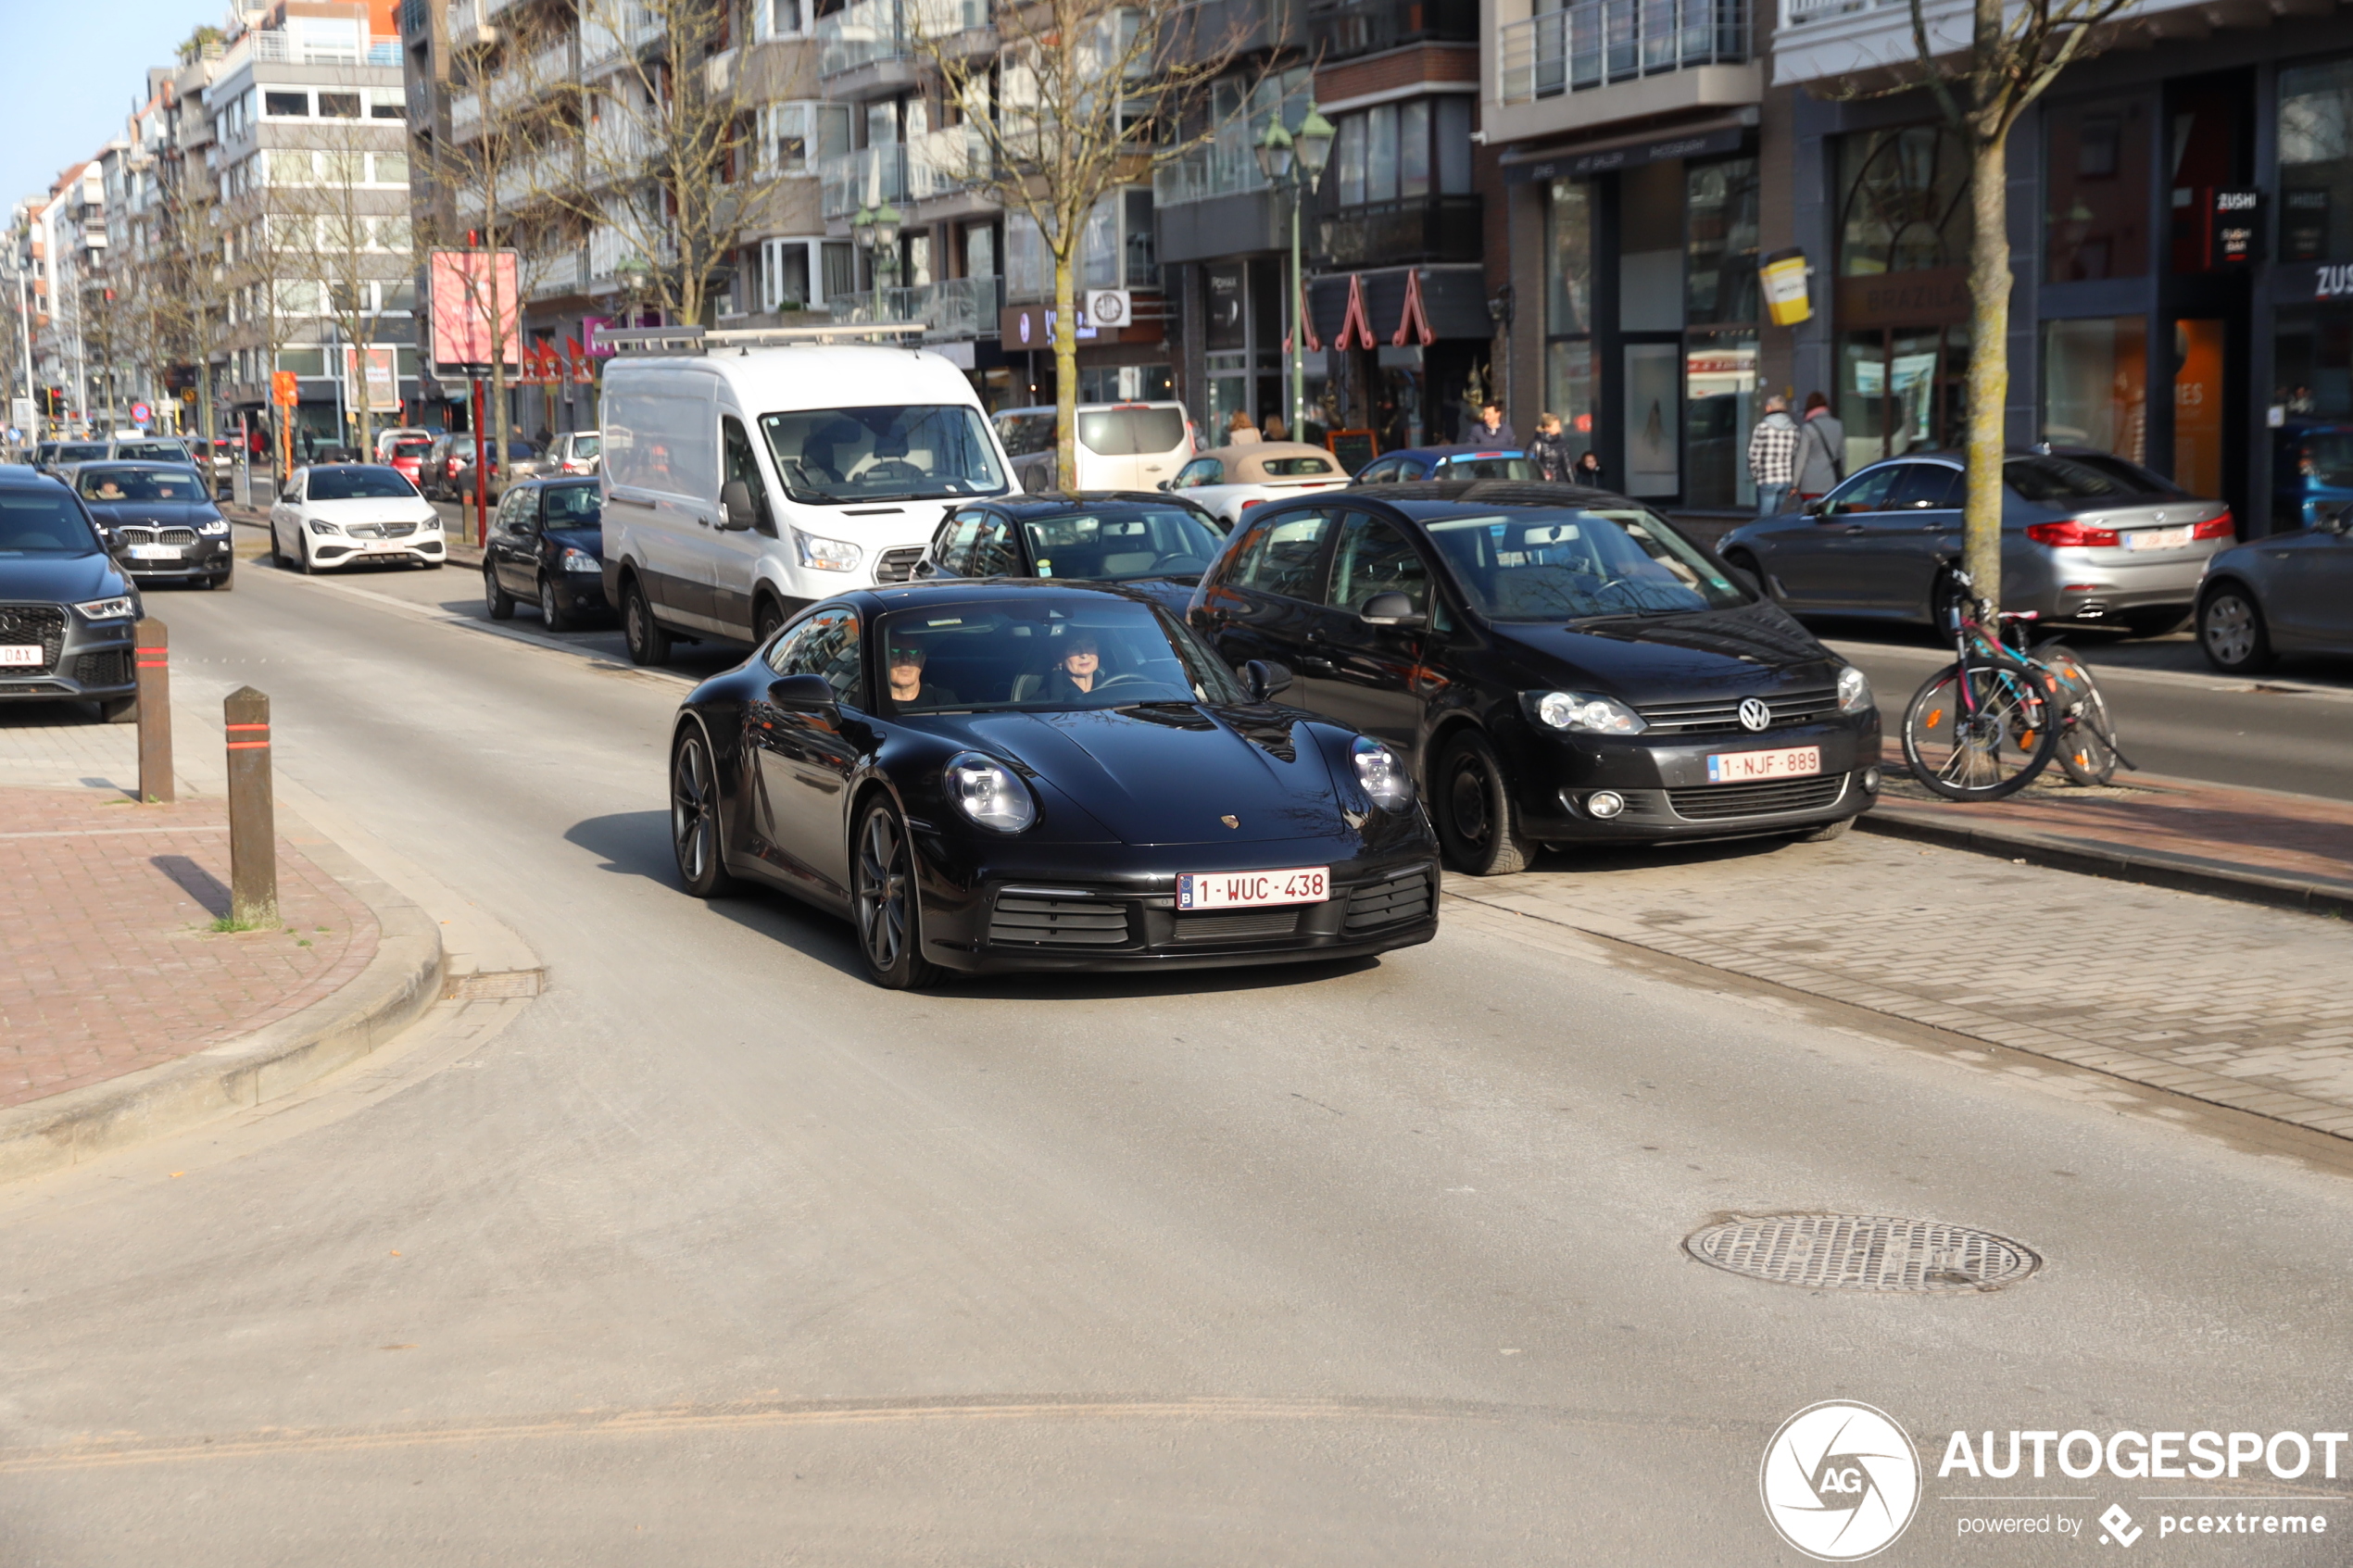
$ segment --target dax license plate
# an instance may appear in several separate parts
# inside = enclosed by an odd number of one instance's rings
[[[2125,532],[2123,540],[2126,549],[2133,551],[2182,547],[2192,543],[2194,529],[2187,526],[2161,529],[2145,529]]]
[[[179,546],[153,544],[142,544],[129,546],[127,553],[132,559],[177,559],[180,554]]]
[[[1812,776],[1821,771],[1820,749],[1817,746],[1708,755],[1706,761],[1709,783],[1730,783]]]
[[[0,645],[0,667],[38,667],[45,662],[44,649],[40,645]]]
[[[1301,868],[1265,872],[1180,874],[1177,880],[1176,907],[1181,910],[1286,905],[1322,902],[1329,897],[1328,868]]]

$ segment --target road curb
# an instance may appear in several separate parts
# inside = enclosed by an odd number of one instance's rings
[[[2046,868],[2338,918],[2353,915],[2353,884],[2266,872],[2223,861],[2153,849],[2133,849],[2004,825],[1965,825],[1883,800],[1856,820],[1858,827],[1870,833],[2005,858]]]
[[[443,995],[446,961],[438,922],[341,850],[282,811],[281,833],[371,910],[380,930],[376,954],[359,975],[320,1001],[248,1035],[118,1078],[0,1111],[0,1181],[15,1180],[78,1164],[105,1152],[183,1130],[227,1112],[273,1100],[368,1054],[409,1026]]]

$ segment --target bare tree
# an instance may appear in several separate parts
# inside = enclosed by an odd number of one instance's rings
[[[361,371],[358,395],[352,401],[358,447],[363,458],[372,450],[372,413],[364,370],[382,313],[378,285],[392,286],[410,274],[409,224],[405,191],[394,205],[381,193],[371,191],[365,159],[378,149],[364,122],[354,121],[348,129],[318,132],[308,153],[313,163],[308,182],[302,181],[301,150],[272,155],[272,187],[282,187],[270,220],[270,244],[281,260],[281,275],[314,291],[319,314],[333,323],[337,340],[329,371],[341,377],[343,346],[354,347]],[[292,166],[283,179],[281,166]]]
[[[1198,31],[1202,8],[1124,0],[986,0],[999,45],[994,54],[974,49],[954,0],[916,0],[912,46],[941,86],[944,106],[963,128],[963,168],[949,170],[1005,209],[1032,222],[1052,267],[1058,423],[1057,472],[1076,475],[1077,271],[1088,222],[1101,203],[1214,136],[1216,128],[1198,112],[1211,82],[1232,68],[1243,43],[1239,31],[1205,41]]]
[[[2007,352],[2012,277],[2007,209],[2008,137],[2019,120],[2066,69],[2112,43],[2113,23],[2133,0],[1974,0],[1967,45],[1938,50],[1923,0],[1908,0],[1916,59],[1900,69],[1901,81],[1890,92],[1910,91],[1925,85],[1969,155],[1972,235],[1969,265],[1972,348],[1967,384],[1967,496],[1965,515],[1965,565],[1980,595],[1998,606],[2001,600],[2002,464],[2006,447],[2004,423],[2009,377]]]

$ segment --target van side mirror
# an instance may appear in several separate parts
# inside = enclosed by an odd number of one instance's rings
[[[837,697],[835,689],[824,677],[811,672],[783,676],[772,684],[767,694],[771,704],[781,710],[807,713],[831,713],[837,709]]]
[[[731,531],[749,531],[756,525],[757,515],[749,485],[744,480],[734,480],[726,483],[722,491],[722,503],[724,527]]]
[[[1253,702],[1264,702],[1289,688],[1292,682],[1292,673],[1287,666],[1277,661],[1266,660],[1251,660],[1243,668],[1244,682]]]
[[[1401,592],[1390,591],[1376,594],[1367,599],[1360,611],[1360,618],[1368,624],[1379,626],[1417,626],[1425,623],[1427,617],[1415,609],[1410,596]]]

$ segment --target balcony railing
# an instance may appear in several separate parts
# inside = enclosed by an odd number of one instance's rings
[[[522,270],[524,289],[532,298],[536,299],[574,292],[586,281],[587,260],[582,249],[574,249],[524,257]]]
[[[995,336],[1002,297],[1001,280],[995,278],[965,278],[908,287],[892,287],[863,293],[833,296],[827,303],[837,321],[851,325],[874,321],[920,321],[928,341]]]
[[[1744,63],[1748,58],[1748,0],[1579,0],[1564,10],[1544,13],[1501,28],[1497,42],[1502,102],[1519,104],[1698,66]]]
[[[1333,268],[1341,269],[1420,263],[1473,262],[1482,257],[1481,199],[1473,194],[1377,204],[1325,214],[1317,220],[1315,255]]]
[[[990,167],[986,139],[971,126],[957,126],[936,131],[915,139],[907,145],[905,187],[908,199],[914,201],[947,195],[966,188],[988,173]]]
[[[225,79],[245,60],[272,64],[369,66],[401,69],[400,43],[396,38],[370,39],[365,44],[288,33],[282,31],[247,31],[229,52],[216,79]]]
[[[1308,0],[1307,12],[1312,47],[1327,62],[1420,43],[1465,43],[1477,41],[1478,0]]]
[[[1237,119],[1221,128],[1211,141],[1188,150],[1179,159],[1160,166],[1154,172],[1154,206],[1166,207],[1269,189],[1270,183],[1259,168],[1252,142],[1254,132],[1249,123]]]
[[[600,6],[592,15],[583,16],[580,25],[580,54],[583,72],[650,42],[662,31],[662,19],[642,0],[619,0],[611,8],[622,12],[618,31],[605,24],[608,8]]]
[[[859,208],[909,200],[907,146],[894,144],[866,148],[825,158],[820,164],[822,212],[828,219],[849,216]]]
[[[908,56],[917,37],[943,40],[990,25],[989,0],[855,0],[841,10],[817,20],[820,76],[839,74],[881,61]]]
[[[480,127],[482,117],[482,102],[479,93],[468,92],[450,100],[449,134],[453,139],[463,140],[471,138]]]

